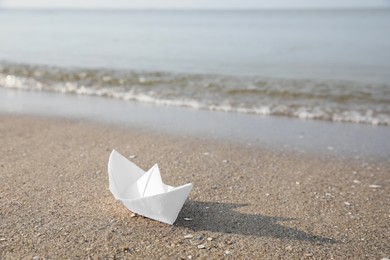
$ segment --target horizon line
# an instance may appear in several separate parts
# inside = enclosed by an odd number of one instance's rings
[[[288,8],[152,8],[148,8],[116,7],[112,8],[102,7],[96,7],[92,8],[86,7],[25,7],[2,7],[0,4],[0,10],[14,10],[37,11],[101,11],[344,11],[349,10],[353,11],[372,10],[389,10],[390,6],[386,7],[310,7]]]

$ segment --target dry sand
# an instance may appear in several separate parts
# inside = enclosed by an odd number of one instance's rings
[[[0,121],[0,259],[22,258],[31,259],[95,258],[200,259],[220,258],[249,259],[299,259],[303,258],[324,259],[378,259],[390,257],[390,162],[364,158],[338,158],[330,156],[306,155],[276,151],[270,151],[227,143],[219,143],[183,136],[173,136],[157,134],[134,129],[107,126],[88,122],[34,117],[2,115]],[[114,199],[108,189],[107,160],[113,147],[127,157],[134,156],[133,162],[146,169],[158,162],[165,183],[175,186],[192,181],[194,187],[175,224],[171,226],[139,216],[135,216]]]

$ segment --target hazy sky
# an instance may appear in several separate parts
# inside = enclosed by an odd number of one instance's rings
[[[390,7],[390,0],[0,0],[0,6],[10,8],[59,8],[63,7],[70,8],[155,8],[159,9],[163,8],[168,9],[236,9],[289,8],[377,8]]]

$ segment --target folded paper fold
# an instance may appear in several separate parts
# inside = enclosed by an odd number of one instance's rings
[[[179,187],[173,187],[163,183],[157,163],[148,171],[146,172],[114,150],[110,154],[108,165],[109,181],[109,188],[116,199],[120,201],[131,211],[149,218],[154,219],[169,224],[174,223],[180,211],[192,188],[192,183],[183,185]]]

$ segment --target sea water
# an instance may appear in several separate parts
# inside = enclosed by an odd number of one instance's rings
[[[346,122],[390,125],[390,10],[380,10],[230,11],[182,11],[126,10],[84,11],[78,10],[0,10],[0,87],[98,96],[163,105],[187,107],[201,109],[275,116],[285,116]]]

